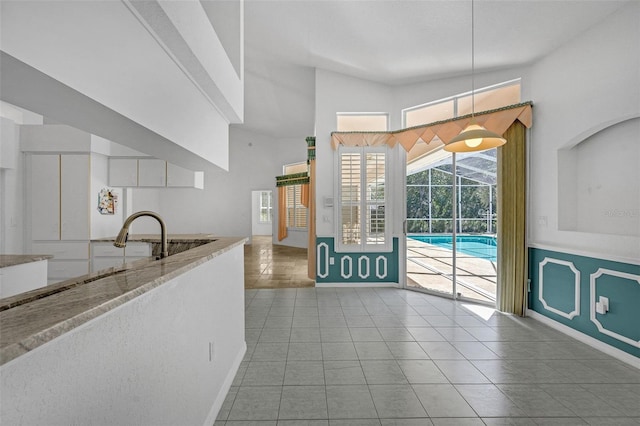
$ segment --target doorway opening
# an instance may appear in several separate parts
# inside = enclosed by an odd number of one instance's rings
[[[452,154],[440,149],[407,164],[406,175],[406,288],[446,296],[495,305],[497,289],[496,228],[496,190],[497,152],[493,150],[474,153]],[[455,251],[452,236],[454,226],[456,231]]]

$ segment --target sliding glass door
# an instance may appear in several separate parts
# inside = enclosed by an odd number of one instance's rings
[[[479,153],[451,154],[439,149],[407,164],[406,189],[407,235],[407,288],[453,297],[467,299],[494,304],[496,296],[496,219],[497,215],[495,195],[496,175],[496,150]]]

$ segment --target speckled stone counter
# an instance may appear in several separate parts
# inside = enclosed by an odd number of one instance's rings
[[[24,264],[44,260],[48,260],[54,257],[51,255],[25,254],[27,255],[0,255],[0,268],[2,268]]]
[[[102,314],[115,308],[147,292],[213,258],[245,242],[247,238],[214,237],[210,235],[196,234],[198,235],[169,235],[170,244],[191,244],[195,247],[159,260],[150,259],[140,260],[120,267],[108,269],[0,300],[0,365],[6,363]],[[147,241],[152,243],[161,241],[157,235],[135,235],[130,237],[128,241]],[[113,239],[105,239],[101,241],[113,241]]]
[[[169,255],[182,252],[209,242],[216,237],[210,234],[168,234],[168,249]],[[157,234],[132,234],[128,236],[127,241],[134,242],[144,242],[152,244],[152,256],[159,256],[161,252],[161,237]],[[116,238],[114,237],[106,237],[108,238],[92,239],[91,242],[114,242]]]

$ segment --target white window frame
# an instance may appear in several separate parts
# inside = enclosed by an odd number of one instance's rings
[[[520,90],[522,90],[521,83],[521,78],[514,79],[466,92],[451,96],[432,101],[418,105],[402,109],[401,111],[402,117],[402,123],[403,127],[407,127],[406,119],[407,113],[413,111],[443,103],[448,102],[453,100],[454,104],[454,109],[453,118],[458,117],[458,100],[469,96],[473,94],[477,95],[482,93],[504,88],[510,86],[520,86]],[[430,123],[422,123],[426,125]]]
[[[337,176],[334,187],[334,212],[336,228],[335,247],[335,252],[391,252],[393,249],[393,235],[392,231],[393,225],[392,210],[393,212],[392,182],[390,178],[392,151],[388,146],[376,147],[347,147],[340,145],[337,150],[335,156],[335,169],[337,172]],[[342,240],[342,180],[340,162],[342,153],[359,153],[364,157],[368,153],[385,153],[385,191],[384,204],[385,208],[384,227],[384,244],[372,244],[367,242],[365,226],[366,222],[366,210],[369,204],[366,198],[366,185],[361,185],[359,201],[360,229],[360,243],[356,244],[345,244]],[[366,167],[361,168],[361,182],[365,182]],[[363,160],[360,164],[364,164]]]
[[[273,192],[269,190],[259,191],[258,204],[258,223],[263,224],[271,224],[273,220]],[[269,220],[265,221],[262,220],[262,211],[266,208],[268,215]],[[262,202],[264,194],[268,195],[268,206],[263,207]]]
[[[339,131],[387,131],[389,128],[389,113],[385,112],[336,112],[336,130]],[[356,129],[358,130],[350,129],[344,129],[337,125],[341,118],[351,118],[349,117],[357,118],[380,117],[384,117],[385,121],[385,129]]]

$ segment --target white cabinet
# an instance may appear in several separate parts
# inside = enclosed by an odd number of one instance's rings
[[[32,155],[30,164],[31,168],[30,202],[31,206],[32,240],[60,240],[60,155]]]
[[[89,155],[83,154],[41,155],[32,154],[30,158],[30,176],[29,189],[32,231],[31,240],[88,240],[90,231],[89,224],[89,198],[90,174]]]
[[[90,235],[90,218],[89,214],[90,192],[90,166],[89,155],[84,154],[82,155],[60,155],[60,181],[61,185],[60,192],[60,212],[61,216],[60,225],[60,240],[79,240],[88,239]]]
[[[166,162],[162,160],[147,158],[149,159],[117,158],[109,158],[109,185],[115,187],[145,187],[149,188],[172,187],[178,187],[203,189],[204,185],[204,172],[200,171],[192,171]]]
[[[168,163],[167,164],[167,187],[188,187],[192,188],[203,189],[204,185],[204,173],[201,171],[193,171]]]
[[[162,160],[152,159],[138,159],[138,187],[162,187],[166,186],[166,162]]]
[[[89,154],[38,154],[34,153],[27,156],[29,206],[31,225],[30,253],[49,254],[54,256],[48,263],[48,282],[53,283],[89,273],[90,210],[89,212],[91,174]]]
[[[134,159],[121,158],[113,158],[109,160],[109,185],[116,187],[135,187],[138,183],[138,160]]]

